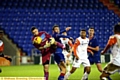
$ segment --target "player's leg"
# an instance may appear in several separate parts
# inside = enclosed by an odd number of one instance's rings
[[[65,74],[64,79],[65,80],[67,80],[69,76],[75,72],[77,68],[76,67],[72,67],[72,69]]]
[[[90,65],[93,65],[94,63],[94,56],[90,53],[88,53],[88,59],[90,63]]]
[[[90,73],[91,67],[89,66],[88,66],[84,67],[84,69],[85,71],[83,76],[81,80],[88,80],[88,77]]]
[[[102,68],[101,63],[96,63],[97,69],[100,71],[98,72],[102,72]]]
[[[42,52],[41,50],[42,56],[42,61],[44,72],[44,77],[47,79],[45,80],[49,80],[49,65],[51,54],[51,53],[52,52],[48,51],[43,52],[45,51]],[[43,55],[44,53],[45,55]],[[45,53],[46,53],[47,54],[45,54]]]
[[[94,61],[96,64],[96,66],[100,73],[101,71],[102,73],[102,69],[101,62],[100,55],[95,56],[93,57]]]
[[[70,70],[70,60],[68,58],[66,61],[66,67],[68,73]]]
[[[103,70],[102,74],[100,75],[100,78],[101,80],[105,80],[106,77],[108,80],[112,80],[109,76],[110,76],[111,74],[113,74],[118,71],[118,69],[120,68],[119,66],[117,66],[111,63],[110,63],[105,66],[104,70]],[[109,77],[109,78],[108,78]]]
[[[98,56],[94,56],[94,58],[93,58],[95,63],[96,63],[97,68],[99,71],[100,72],[104,71],[102,69],[101,62],[100,55]],[[110,76],[108,76],[107,79],[110,80],[111,80]]]
[[[66,66],[64,61],[61,61],[58,65],[61,71],[59,76],[58,79],[59,80],[63,80],[64,78],[64,76],[66,72]]]
[[[78,67],[79,69],[81,62],[82,61],[74,59],[72,66],[72,69],[68,72],[65,74],[64,80],[67,80],[69,76],[75,72]]]
[[[88,58],[90,65],[93,65],[94,63],[93,55],[90,54],[92,53],[88,53]],[[86,72],[86,68],[84,68],[84,74]],[[90,70],[91,72],[91,69]]]
[[[63,80],[64,78],[64,76],[66,72],[66,68],[64,56],[62,53],[54,53],[54,59],[56,62],[61,71],[60,72],[60,76],[59,74],[58,80]]]
[[[82,63],[84,67],[84,74],[81,80],[88,80],[88,77],[91,71],[91,69],[90,64],[88,59],[86,59],[82,61],[84,63]]]
[[[70,70],[70,66],[71,56],[67,57],[69,56],[66,56],[70,54],[66,51],[63,51],[64,57],[65,57],[66,69],[68,73]]]
[[[44,75],[44,77],[47,79],[45,80],[49,80],[49,60],[48,60],[44,63],[43,63]]]
[[[100,76],[100,80],[107,80],[107,77],[111,75],[110,74],[103,72],[102,73]]]

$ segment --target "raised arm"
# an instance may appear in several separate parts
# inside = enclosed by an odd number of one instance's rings
[[[113,45],[117,42],[117,39],[113,36],[111,36],[108,41],[107,44],[104,49],[101,53],[102,54],[103,54]]]

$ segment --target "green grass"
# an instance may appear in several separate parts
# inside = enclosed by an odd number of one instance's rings
[[[0,77],[43,77],[43,69],[42,65],[22,65],[20,66],[1,66],[2,72],[1,74],[0,72]],[[57,80],[57,78],[59,75],[59,71],[57,65],[50,65],[50,76],[49,80]],[[89,76],[89,80],[99,80],[100,73],[97,69],[95,65],[92,65],[91,72]],[[81,67],[77,69],[75,73],[72,74],[69,78],[69,80],[80,80],[83,74],[83,67],[81,64]],[[120,74],[116,73],[113,75],[111,75],[111,78],[114,80],[120,80]],[[102,64],[102,67],[106,66],[104,65],[106,64]]]

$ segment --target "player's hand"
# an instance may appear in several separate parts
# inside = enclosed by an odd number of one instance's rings
[[[78,63],[79,57],[76,57],[75,61]]]
[[[70,53],[66,55],[67,57],[68,58],[69,58],[71,54]]]
[[[90,49],[93,48],[89,46],[86,48]]]
[[[101,55],[105,54],[104,53],[104,51],[101,51]]]
[[[76,60],[79,60],[79,57],[77,55]]]
[[[47,48],[51,46],[51,43],[47,41],[46,40],[46,45],[45,43],[44,48]]]
[[[55,44],[55,39],[51,37],[50,40],[50,44],[52,44],[50,45]]]
[[[92,54],[93,57],[94,53],[91,51],[90,54]]]
[[[71,27],[67,27],[65,30],[67,31],[71,29]]]

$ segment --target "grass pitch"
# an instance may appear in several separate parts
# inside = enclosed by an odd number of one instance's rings
[[[42,65],[23,65],[19,66],[2,66],[0,67],[2,70],[1,74],[0,72],[0,77],[43,77],[43,69]],[[59,71],[57,65],[52,64],[51,66],[50,64],[50,68],[49,72],[50,70],[49,80],[57,80],[57,78],[59,75]],[[89,80],[101,80],[99,79],[100,73],[97,69],[95,65],[92,65],[91,68],[91,72],[89,76]],[[83,74],[83,67],[81,64],[81,67],[77,69],[75,73],[72,74],[69,78],[69,80],[81,80],[81,78]],[[120,74],[116,73],[113,75],[111,75],[112,80],[120,80]],[[102,64],[102,67],[106,66],[104,65],[106,64]]]

